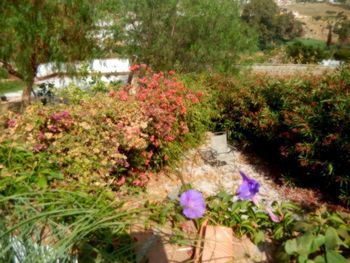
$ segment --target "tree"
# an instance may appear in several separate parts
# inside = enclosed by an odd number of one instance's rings
[[[96,41],[93,40],[90,32],[96,28],[96,23],[99,5],[104,1],[90,0],[5,0],[0,2],[0,61],[5,69],[10,73],[25,81],[27,86],[24,88],[22,98],[24,102],[29,102],[34,80],[37,70],[39,64],[49,62],[56,62],[57,64],[76,60],[84,59],[92,55],[97,49]]]
[[[302,22],[298,21],[295,17],[292,12],[286,12],[282,11],[278,16],[277,19],[277,23],[276,38],[282,40],[290,40],[300,36],[304,33],[303,32]]]
[[[247,22],[250,26],[256,29],[259,36],[259,41],[260,47],[264,49],[274,42],[279,40],[292,39],[302,34],[302,24],[296,20],[294,15],[290,12],[282,11],[277,5],[274,0],[251,0],[248,4],[244,5],[241,17],[243,21]]]
[[[341,43],[348,43],[350,39],[350,20],[345,17],[343,19],[339,21],[335,24],[333,32],[337,34],[338,34],[340,44]]]
[[[198,71],[206,69],[212,69],[227,70],[233,67],[234,62],[240,53],[255,46],[255,38],[249,36],[249,29],[241,23],[239,16],[239,8],[236,1],[228,0],[146,0],[125,0],[125,13],[129,14],[125,22],[127,30],[125,43],[127,48],[127,54],[134,57],[136,61],[149,64],[158,69],[168,69],[177,67],[185,71]]]
[[[334,11],[326,11],[326,13],[328,14],[321,19],[327,23],[326,29],[328,30],[327,39],[326,43],[328,48],[332,43],[333,37],[333,32],[337,34],[341,33],[340,34],[339,37],[341,37],[341,35],[347,31],[345,28],[344,32],[342,28],[341,30],[341,26],[344,21],[346,21],[347,18],[344,12],[338,12],[338,13]],[[345,25],[346,27],[346,22]]]

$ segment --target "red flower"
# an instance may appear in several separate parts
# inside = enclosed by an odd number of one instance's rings
[[[140,187],[144,185],[141,180],[137,179],[135,180],[131,183],[135,186],[136,186]]]
[[[176,139],[175,136],[170,135],[166,135],[164,138],[165,141],[170,142],[174,141]]]
[[[199,99],[193,94],[189,93],[191,94],[187,94],[186,97],[187,99],[191,100],[192,103],[199,103]]]
[[[107,94],[111,97],[115,97],[117,93],[115,91],[111,91]]]
[[[120,186],[124,184],[125,184],[126,180],[124,176],[120,178],[116,183],[119,187]]]
[[[10,128],[14,128],[16,125],[16,120],[15,119],[11,119],[7,121],[7,127]]]
[[[47,146],[44,144],[38,144],[34,146],[34,151],[38,152],[43,150],[47,149]]]
[[[119,91],[118,94],[119,99],[122,101],[127,101],[128,99],[128,93],[125,91]]]
[[[130,68],[129,68],[131,72],[134,72],[140,69],[140,65],[135,64],[135,65],[130,66]]]

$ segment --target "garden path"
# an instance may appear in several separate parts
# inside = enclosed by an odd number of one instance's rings
[[[146,190],[148,198],[155,201],[161,201],[169,197],[175,198],[182,184],[191,184],[193,188],[199,190],[206,196],[211,196],[216,194],[221,191],[225,191],[228,193],[235,193],[242,181],[241,177],[239,173],[240,170],[259,182],[261,186],[258,195],[258,199],[268,205],[274,201],[292,201],[297,203],[302,206],[316,209],[323,205],[334,210],[344,210],[342,206],[334,205],[330,202],[318,191],[314,189],[307,189],[288,184],[276,170],[272,169],[271,165],[255,155],[248,154],[237,148],[230,146],[231,150],[230,152],[217,155],[216,159],[208,161],[207,154],[211,148],[210,140],[213,134],[208,132],[206,142],[198,148],[190,150],[182,157],[175,170],[171,169],[165,170],[157,174],[151,178]]]
[[[235,193],[242,181],[239,171],[242,171],[259,182],[261,186],[259,193],[260,200],[265,200],[270,203],[274,201],[281,201],[285,198],[278,189],[278,185],[271,179],[267,165],[257,158],[251,158],[239,150],[234,147],[230,147],[231,151],[227,153],[223,153],[215,156],[217,158],[210,158],[210,152],[211,148],[210,143],[212,134],[208,133],[206,142],[198,148],[188,151],[183,157],[175,171],[163,172],[154,176],[150,181],[147,187],[147,193],[150,199],[157,200],[163,200],[167,197],[174,198],[176,195],[182,183],[191,184],[193,188],[199,190],[206,196],[212,196],[223,190],[229,193]]]

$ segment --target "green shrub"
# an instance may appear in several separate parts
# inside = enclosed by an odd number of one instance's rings
[[[212,81],[220,88],[219,101],[222,112],[221,116],[218,120],[220,128],[230,130],[231,138],[244,144],[249,145],[264,156],[282,162],[284,168],[290,169],[296,177],[307,185],[312,185],[317,188],[321,187],[334,196],[340,197],[345,203],[350,204],[350,177],[348,169],[350,165],[350,107],[350,75],[349,69],[345,69],[332,75],[323,77],[287,78],[274,79],[257,76],[244,81],[216,79]]]
[[[29,189],[23,186],[27,186],[33,189],[47,188],[48,184],[56,180],[60,180],[64,179],[56,164],[51,163],[47,161],[48,157],[45,153],[34,153],[21,148],[18,145],[5,142],[0,145],[0,193],[8,195],[21,192]]]
[[[335,59],[347,62],[350,62],[350,48],[341,48],[335,51],[337,52],[334,53],[334,57]]]
[[[323,210],[308,214],[306,218],[302,221],[296,222],[293,229],[294,237],[287,240],[283,243],[284,251],[279,253],[278,256],[284,262],[289,262],[297,260],[298,263],[307,262],[333,262],[344,263],[348,262],[349,253],[350,231],[349,225],[350,221],[349,215],[334,212],[322,211]]]
[[[46,153],[49,161],[58,164],[65,177],[65,183],[75,179],[84,184],[91,184],[100,185],[111,184],[116,188],[126,183],[141,187],[146,184],[152,171],[158,169],[169,162],[179,158],[182,151],[198,143],[203,135],[204,131],[206,116],[200,101],[204,95],[199,91],[191,90],[175,77],[174,72],[164,73],[152,73],[147,69],[148,73],[140,78],[137,86],[126,86],[118,90],[112,90],[108,93],[101,93],[91,96],[83,91],[74,91],[68,99],[70,104],[56,104],[45,106],[38,104],[28,107],[25,113],[21,115],[15,115],[11,113],[1,118],[5,128],[1,134],[0,141],[12,140],[23,144],[26,149],[30,151]],[[144,70],[146,66],[134,66],[132,70]]]
[[[315,46],[306,45],[299,41],[297,41],[292,44],[287,46],[287,54],[294,63],[299,63],[303,64],[316,63],[320,61],[325,58],[325,54],[323,49],[319,47]]]
[[[7,79],[8,78],[8,74],[7,70],[6,70],[2,68],[0,68],[0,79]]]

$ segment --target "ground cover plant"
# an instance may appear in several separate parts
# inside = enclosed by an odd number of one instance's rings
[[[235,236],[239,238],[247,236],[257,245],[263,248],[269,247],[268,260],[275,262],[337,262],[346,263],[350,255],[349,244],[350,240],[349,213],[330,211],[323,207],[311,212],[292,203],[278,200],[270,203],[259,197],[259,183],[241,171],[242,182],[238,189],[233,189],[236,193],[221,192],[216,195],[204,199],[203,195],[189,185],[184,185],[177,198],[172,201],[166,201],[161,204],[148,204],[147,206],[151,211],[151,218],[161,224],[171,221],[179,231],[174,241],[190,244],[196,243],[185,235],[186,229],[186,220],[192,219],[198,230],[202,224],[225,226],[233,229]]]
[[[219,101],[222,114],[218,122],[219,129],[224,129],[229,131],[231,139],[239,142],[243,145],[251,145],[254,150],[283,164],[285,173],[289,172],[305,185],[326,189],[330,196],[337,196],[346,204],[350,204],[349,193],[350,179],[348,170],[350,158],[349,144],[350,110],[350,82],[349,67],[325,77],[312,76],[272,79],[262,76],[252,76],[249,80],[228,79],[218,78],[213,81],[214,85],[219,88]]]

